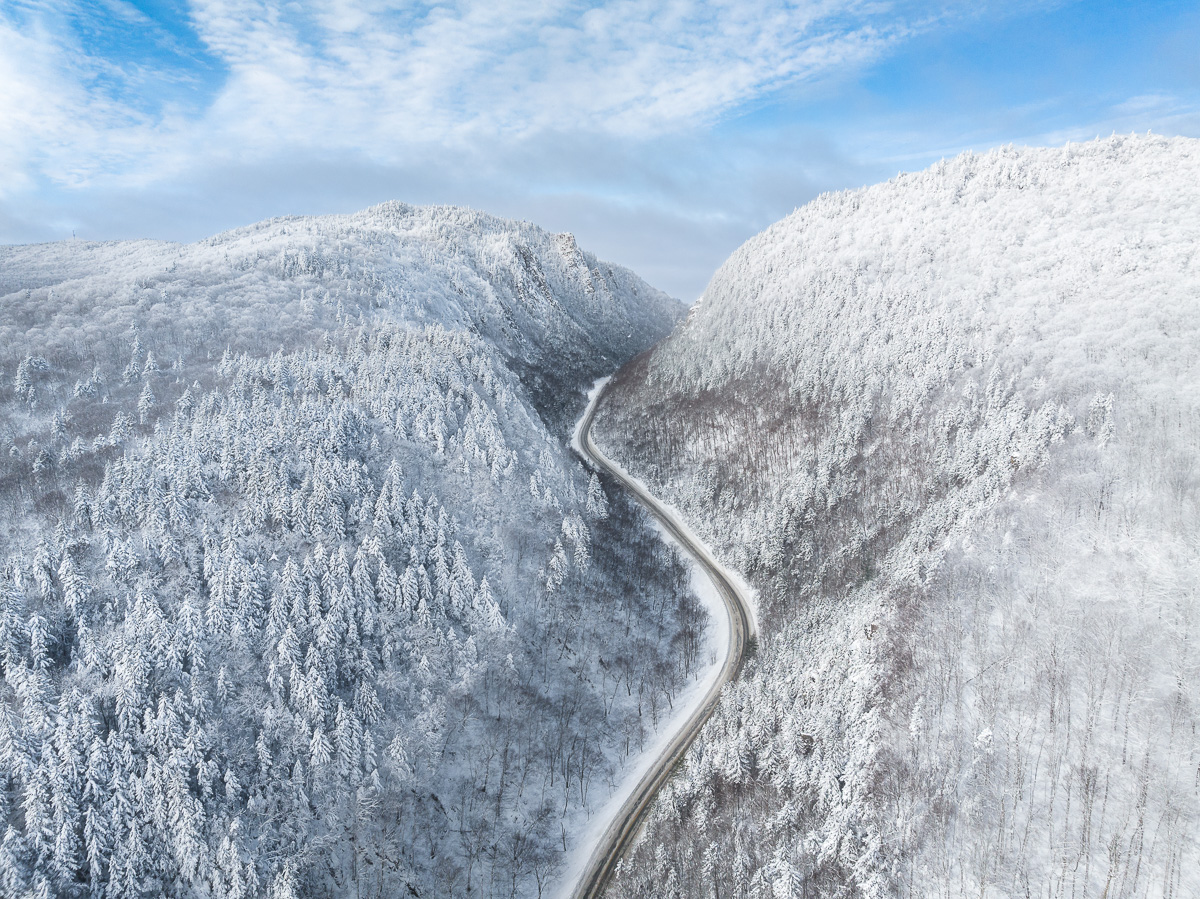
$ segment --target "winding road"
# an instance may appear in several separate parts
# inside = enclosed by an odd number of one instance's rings
[[[621,482],[646,508],[686,553],[692,556],[719,592],[729,617],[729,636],[726,656],[720,674],[652,766],[643,776],[607,827],[570,895],[572,899],[598,899],[615,871],[617,863],[633,842],[644,821],[653,800],[716,707],[723,687],[739,675],[749,647],[755,636],[754,616],[747,597],[735,581],[715,559],[708,548],[666,507],[597,448],[591,437],[591,427],[600,401],[607,389],[607,385],[592,398],[578,428],[578,443],[588,461]]]

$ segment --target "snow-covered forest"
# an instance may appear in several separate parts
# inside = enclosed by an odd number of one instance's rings
[[[602,404],[594,432],[600,446],[669,501],[760,591],[761,646],[656,806],[653,822],[610,895],[727,899],[803,896],[1176,897],[1200,895],[1200,619],[1200,141],[1116,136],[1081,145],[967,154],[866,189],[822,196],[745,244],[728,260],[673,337],[625,369]]]
[[[552,881],[589,807],[605,796],[625,759],[641,747],[696,664],[705,614],[687,595],[685,570],[625,499],[608,491],[566,448],[566,429],[585,401],[580,389],[664,335],[676,319],[676,302],[577,248],[573,238],[459,209],[386,205],[351,216],[277,219],[191,245],[139,242],[0,247],[0,895],[49,897],[539,896]]]

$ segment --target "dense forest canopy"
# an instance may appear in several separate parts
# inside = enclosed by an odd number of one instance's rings
[[[761,652],[708,725],[614,891],[617,896],[755,897],[780,896],[1175,896],[1200,894],[1200,656],[1196,639],[1200,545],[1200,141],[1116,136],[1082,145],[969,153],[867,189],[824,195],[744,244],[719,270],[684,325],[618,376],[596,419],[596,441],[684,514],[760,590]]]
[[[589,809],[609,790],[622,761],[640,749],[695,666],[704,614],[687,593],[685,570],[625,499],[608,491],[565,447],[566,427],[583,404],[581,389],[668,331],[679,306],[626,271],[597,261],[565,236],[459,209],[384,205],[352,216],[277,219],[194,244],[72,242],[0,249],[0,862],[0,894],[8,896],[538,896],[551,885]]]

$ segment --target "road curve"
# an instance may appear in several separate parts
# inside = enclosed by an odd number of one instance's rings
[[[716,707],[723,687],[739,675],[750,643],[755,639],[754,617],[743,591],[714,558],[708,548],[696,538],[682,522],[639,483],[626,474],[597,448],[591,437],[591,427],[600,401],[607,389],[606,385],[591,401],[578,427],[578,442],[587,460],[622,483],[700,566],[719,592],[729,617],[729,638],[725,660],[719,676],[652,766],[644,775],[603,833],[571,895],[571,899],[599,899],[615,870],[617,863],[632,843],[643,823],[653,800]]]

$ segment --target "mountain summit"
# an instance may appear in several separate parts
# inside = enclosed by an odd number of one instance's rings
[[[869,188],[822,196],[743,245],[717,272],[702,299],[668,340],[624,369],[600,407],[593,432],[598,445],[673,505],[760,591],[761,646],[758,657],[707,726],[616,891],[641,896],[670,881],[680,895],[855,895],[1164,895],[1200,893],[1200,799],[1196,792],[1200,682],[1195,591],[1200,569],[1200,141],[1116,136],[1081,145],[967,154]]]
[[[634,276],[579,249],[573,238],[461,209],[386,204],[354,215],[276,219],[188,245],[144,241],[0,247],[0,893],[9,896],[535,896],[556,874],[568,844],[630,755],[639,751],[693,667],[704,613],[679,597],[686,573],[630,504],[587,472],[566,446],[566,426],[583,405],[583,388],[668,332],[682,307]]]

